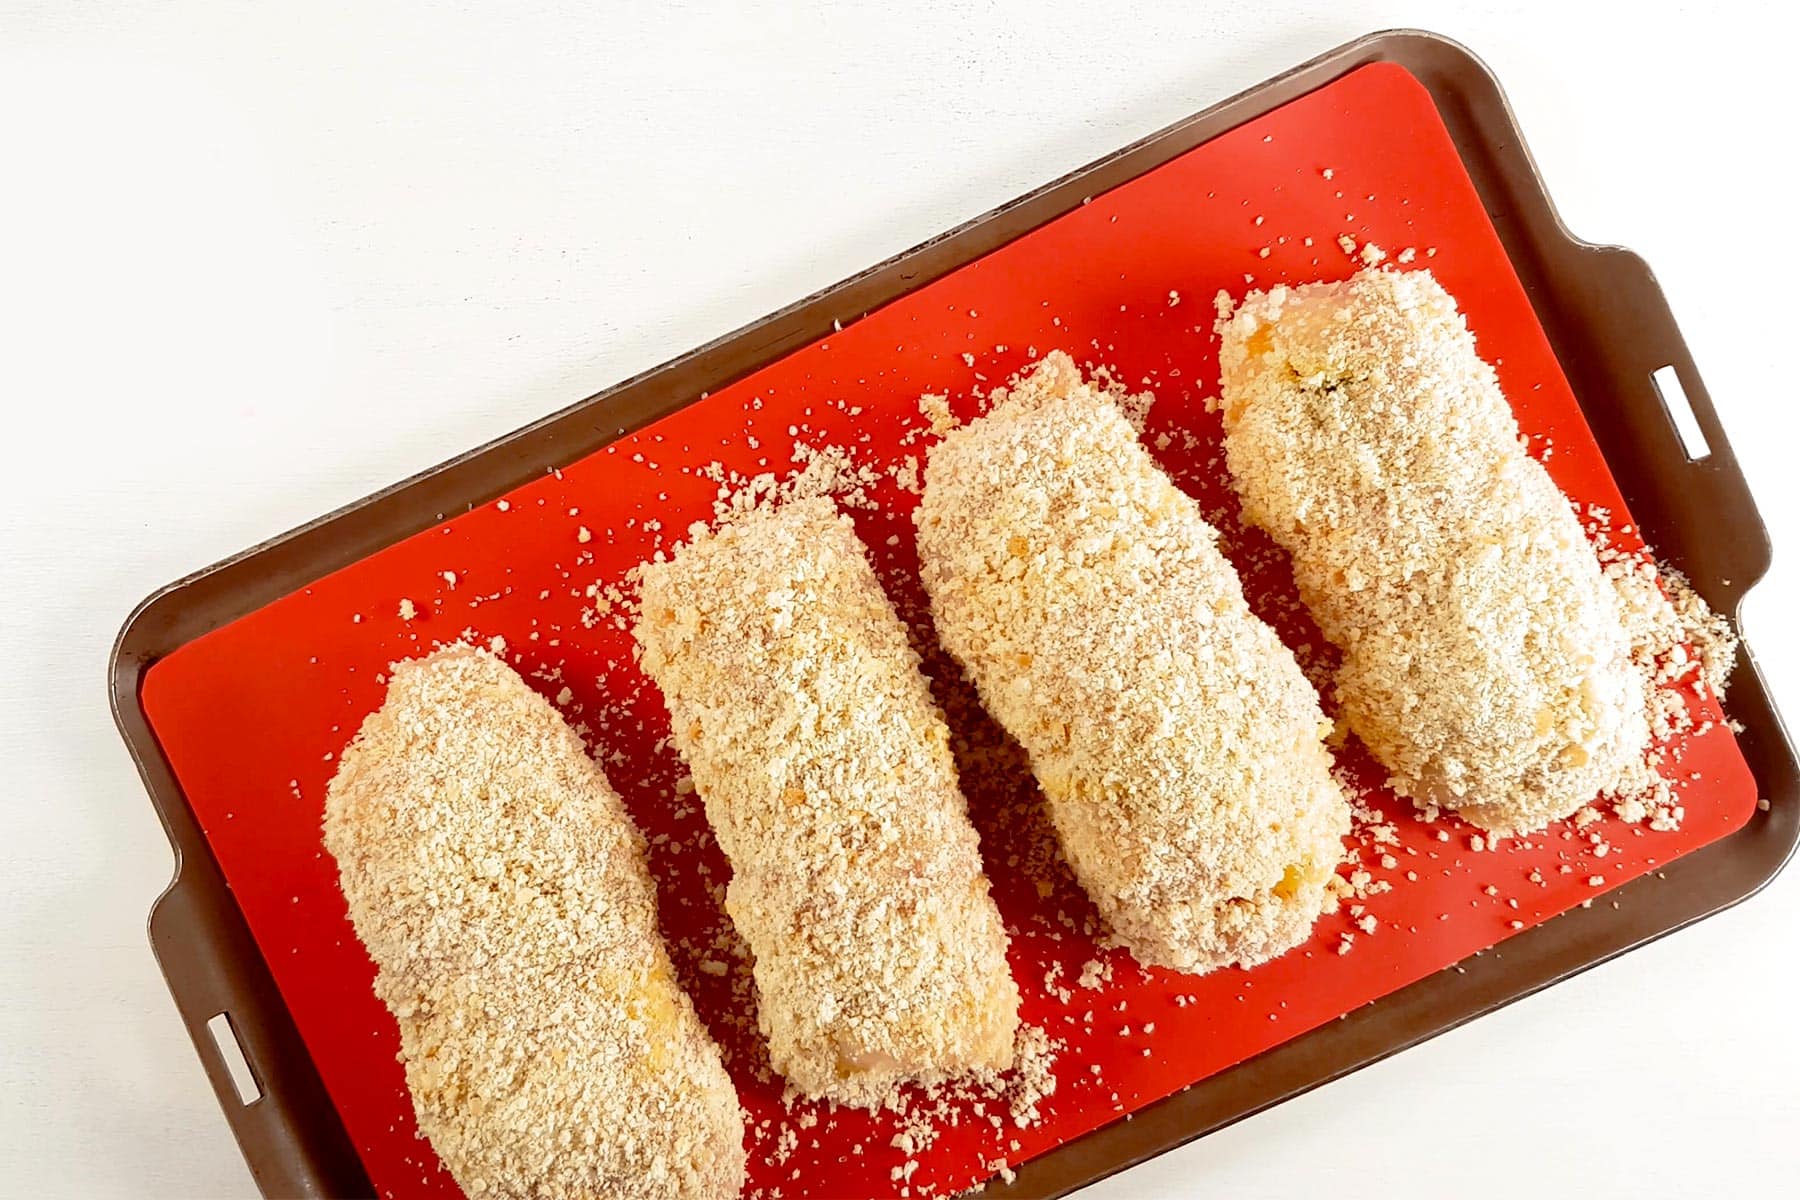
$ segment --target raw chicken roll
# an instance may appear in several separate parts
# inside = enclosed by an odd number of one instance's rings
[[[828,499],[814,497],[748,513],[640,569],[642,607],[636,630],[643,666],[668,701],[673,735],[733,871],[725,905],[754,954],[759,1016],[773,1064],[800,1093],[860,1105],[878,1104],[900,1080],[929,1081],[1011,1066],[1020,997],[1006,962],[1007,939],[986,878],[941,718],[902,624],[882,590],[851,523]]]
[[[1524,451],[1512,410],[1450,296],[1429,273],[1369,270],[1346,281],[1254,292],[1220,321],[1227,460],[1248,519],[1266,529],[1291,555],[1301,593],[1324,634],[1344,651],[1336,686],[1346,721],[1390,773],[1395,790],[1418,803],[1452,809],[1485,829],[1504,834],[1532,831],[1567,815],[1639,773],[1649,736],[1646,673],[1634,663],[1618,592],[1606,578],[1572,508],[1541,464]]]
[[[657,927],[654,892],[644,862],[642,839],[606,779],[557,712],[511,669],[486,652],[459,645],[395,666],[384,705],[365,720],[328,788],[324,840],[336,859],[352,922],[377,966],[375,989],[395,1017],[419,1127],[464,1192],[478,1198],[650,1200],[721,1200],[738,1195],[745,1173],[742,1113],[716,1047],[678,984]]]
[[[929,454],[924,497],[916,515],[923,576],[942,643],[964,665],[989,711],[1026,750],[1072,870],[1114,931],[1141,961],[1191,972],[1268,960],[1304,940],[1321,911],[1351,821],[1322,739],[1331,727],[1290,651],[1246,605],[1238,577],[1194,503],[1155,464],[1112,397],[1086,383],[1068,355],[1055,351],[1013,387],[996,393],[991,412],[946,436]]]

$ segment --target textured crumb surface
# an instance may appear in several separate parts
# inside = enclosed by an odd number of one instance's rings
[[[726,907],[754,954],[759,1016],[773,1065],[802,1093],[862,1105],[879,1103],[899,1080],[930,1081],[1011,1064],[1020,996],[1005,961],[1007,939],[989,889],[948,744],[948,732],[913,651],[850,523],[827,498],[813,497],[748,512],[640,570],[641,610],[635,631],[645,672],[660,687],[670,711],[672,732],[732,868]]]
[[[1330,727],[1291,652],[1248,610],[1238,579],[1197,506],[1150,460],[1126,414],[1059,351],[996,396],[990,414],[948,434],[929,454],[924,498],[916,513],[922,574],[939,636],[974,681],[986,706],[1027,752],[1071,868],[1117,936],[1144,962],[1191,972],[1267,960],[1302,941],[1327,902],[1326,882],[1340,859],[1350,817],[1321,738]]]
[[[1069,871],[1023,753],[984,716],[972,688],[936,649],[918,577],[909,471],[941,433],[981,412],[980,394],[1059,346],[1157,398],[1141,440],[1217,530],[1253,610],[1279,632],[1315,685],[1327,693],[1340,657],[1299,604],[1286,551],[1237,519],[1240,505],[1223,472],[1222,429],[1195,401],[1217,387],[1213,295],[1358,269],[1333,241],[1340,231],[1435,268],[1454,293],[1463,279],[1481,353],[1499,364],[1522,429],[1564,490],[1632,555],[1639,539],[1556,361],[1427,96],[1402,74],[1360,71],[1215,141],[938,281],[864,315],[845,312],[845,327],[583,457],[568,456],[492,503],[448,506],[441,520],[158,660],[143,675],[145,713],[379,1196],[455,1200],[463,1194],[417,1131],[394,1020],[369,986],[374,970],[345,918],[336,862],[318,844],[322,800],[345,743],[382,700],[389,664],[461,634],[479,645],[504,637],[505,657],[584,739],[645,836],[661,926],[681,984],[717,1039],[747,1114],[747,1197],[954,1195],[1001,1162],[1018,1166],[1207,1077],[1357,1010],[1399,986],[1450,974],[1472,953],[1499,970],[1517,959],[1512,934],[1591,903],[1568,927],[1650,919],[1678,881],[1671,863],[1750,822],[1784,822],[1783,799],[1758,816],[1757,786],[1708,687],[1662,688],[1695,725],[1664,748],[1669,814],[1605,804],[1528,837],[1494,839],[1454,817],[1422,822],[1355,736],[1342,743],[1337,770],[1353,803],[1355,860],[1333,877],[1339,905],[1297,949],[1257,971],[1142,971],[1113,939]],[[906,1115],[787,1098],[758,1032],[752,963],[722,906],[730,871],[674,746],[662,701],[634,665],[628,573],[767,480],[759,496],[832,482],[933,679],[1010,944],[1023,1018],[1060,1046],[1035,1123],[1017,1124],[1009,1099],[959,1098],[946,1116],[916,1087]],[[601,404],[578,433],[590,441],[613,438],[615,410]],[[1743,585],[1695,573],[1702,595]],[[1756,708],[1753,735],[1766,743],[1771,726]],[[943,397],[922,414],[921,392]]]
[[[745,1174],[741,1111],[720,1054],[677,982],[660,935],[640,836],[604,776],[554,709],[495,656],[461,645],[395,666],[385,704],[365,721],[329,786],[323,824],[355,928],[377,965],[376,990],[399,1024],[402,1058],[420,1129],[470,1197],[707,1198],[737,1196]]]
[[[1300,592],[1326,635],[1344,651],[1336,688],[1347,722],[1391,773],[1394,789],[1422,805],[1453,809],[1485,829],[1508,834],[1538,829],[1606,793],[1643,788],[1654,688],[1634,649],[1620,593],[1607,579],[1577,517],[1544,468],[1523,447],[1511,408],[1451,298],[1429,273],[1369,270],[1344,281],[1254,292],[1219,322],[1227,459],[1247,517],[1291,553]]]

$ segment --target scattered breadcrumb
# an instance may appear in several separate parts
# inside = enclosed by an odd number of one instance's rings
[[[934,435],[941,436],[956,428],[960,423],[950,409],[947,395],[928,393],[921,396],[919,402],[919,412],[926,420],[929,431]]]
[[[921,493],[923,488],[920,472],[920,463],[916,456],[909,455],[889,467],[889,474],[899,488],[915,495]]]
[[[1039,1104],[1057,1091],[1057,1082],[1054,1067],[1060,1045],[1038,1026],[1022,1025],[1014,1049],[1012,1072],[1005,1080],[1002,1092],[1016,1127],[1023,1128],[1036,1124],[1040,1118]]]
[[[850,508],[873,509],[876,503],[868,492],[884,478],[881,469],[858,463],[846,448],[834,445],[815,447],[799,440],[792,444],[791,458],[800,469],[785,473],[769,471],[746,477],[715,461],[695,472],[719,485],[713,505],[714,518],[723,521],[734,516],[796,500],[832,496]]]

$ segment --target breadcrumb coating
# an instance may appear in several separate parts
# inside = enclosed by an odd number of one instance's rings
[[[742,1112],[717,1048],[678,984],[656,924],[655,898],[639,834],[614,791],[559,714],[508,667],[485,651],[459,645],[395,666],[384,705],[365,720],[328,788],[324,840],[337,862],[353,925],[377,965],[375,991],[399,1023],[402,1059],[421,1130],[464,1192],[479,1199],[713,1200],[738,1195],[745,1175]]]
[[[1423,806],[1449,807],[1484,829],[1504,834],[1533,831],[1643,776],[1650,681],[1636,664],[1618,592],[1607,580],[1575,513],[1541,464],[1525,451],[1512,410],[1451,297],[1427,271],[1363,270],[1348,281],[1253,292],[1219,321],[1227,460],[1248,521],[1264,528],[1292,557],[1300,592],[1325,635],[1344,651],[1336,687],[1347,722],[1391,774],[1394,790]]]
[[[1351,817],[1321,738],[1331,729],[1292,654],[1247,607],[1238,578],[1196,505],[1155,465],[1113,397],[1089,384],[1068,356],[1058,350],[1011,388],[997,391],[989,414],[946,436],[929,454],[924,498],[916,513],[923,578],[941,640],[973,680],[986,707],[1027,752],[1070,866],[1113,930],[1140,961],[1194,972],[1267,960],[1302,942],[1328,901],[1326,883],[1342,857]]]
[[[812,497],[749,512],[713,531],[701,530],[669,560],[640,567],[641,611],[635,630],[644,670],[660,687],[670,710],[672,732],[733,871],[725,907],[753,953],[760,1019],[774,1065],[800,1093],[855,1105],[878,1105],[901,1080],[928,1082],[1011,1066],[1020,995],[1006,962],[1007,938],[986,880],[942,720],[901,622],[878,582],[852,524],[828,498]]]

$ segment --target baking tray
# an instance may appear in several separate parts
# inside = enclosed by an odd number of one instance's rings
[[[1378,62],[1403,68],[1429,95],[1630,512],[1662,559],[1685,572],[1715,609],[1734,618],[1741,598],[1768,567],[1769,544],[1715,414],[1647,266],[1626,251],[1578,243],[1558,222],[1493,78],[1466,50],[1433,35],[1402,30],[1365,37],[1150,137],[944,236],[528,428],[161,590],[138,608],[121,633],[112,665],[113,710],[178,855],[175,880],[151,912],[150,939],[258,1184],[270,1195],[367,1194],[372,1185],[202,826],[145,714],[145,673],[179,649],[347,566],[570,464],[898,299],[1224,134]],[[1796,764],[1747,646],[1732,680],[1730,713],[1743,726],[1736,743],[1767,806],[1736,831],[1609,894],[1618,904],[1577,908],[1345,1015],[1021,1165],[1011,1185],[990,1184],[989,1195],[1059,1195],[1446,1029],[1753,894],[1779,870],[1796,844]],[[1712,452],[1689,462],[1650,379],[1664,365],[1674,366]],[[205,1024],[227,1011],[263,1094],[243,1106]]]

